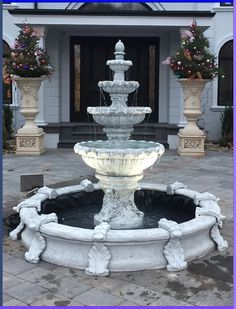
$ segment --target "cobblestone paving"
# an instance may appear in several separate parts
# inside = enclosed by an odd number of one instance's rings
[[[188,268],[180,272],[168,272],[164,269],[160,270],[116,273],[111,273],[109,277],[89,277],[81,270],[71,269],[54,265],[41,261],[37,264],[28,263],[24,259],[25,249],[20,241],[13,241],[8,238],[9,227],[4,226],[3,285],[4,285],[3,302],[4,306],[118,306],[228,306],[233,305],[233,159],[232,153],[208,152],[206,158],[196,159],[178,157],[174,151],[166,151],[160,163],[145,172],[145,178],[157,183],[170,184],[177,181],[187,184],[190,189],[202,192],[208,191],[220,198],[220,204],[222,212],[226,217],[222,231],[223,236],[229,243],[228,251],[222,252],[216,251],[201,259],[189,263]],[[3,213],[5,218],[14,213],[12,208],[25,198],[25,194],[20,191],[20,175],[27,174],[43,173],[45,185],[49,186],[54,185],[59,186],[77,184],[82,178],[93,177],[94,171],[88,168],[71,149],[60,149],[56,150],[49,150],[45,155],[38,157],[31,157],[27,156],[17,157],[13,154],[6,154],[3,158]]]

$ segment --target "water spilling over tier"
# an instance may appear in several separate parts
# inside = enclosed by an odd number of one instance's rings
[[[106,132],[108,139],[121,140],[129,140],[134,125],[140,123],[145,119],[145,115],[151,113],[151,107],[127,107],[128,94],[138,90],[139,84],[137,81],[125,81],[125,72],[133,65],[131,60],[124,60],[125,50],[124,44],[120,40],[115,46],[115,59],[107,61],[107,64],[114,73],[113,77],[113,81],[100,81],[98,85],[101,91],[104,91],[110,94],[111,102],[112,102],[110,107],[88,107],[87,112],[91,114],[96,122],[104,126],[104,132]]]
[[[139,187],[139,182],[143,177],[143,171],[153,165],[164,152],[164,146],[158,143],[141,141],[128,140],[133,129],[133,125],[139,123],[145,118],[145,114],[151,112],[150,107],[128,107],[126,104],[128,98],[128,94],[134,91],[139,87],[139,83],[135,81],[124,81],[124,72],[128,70],[132,63],[131,61],[124,60],[124,45],[120,40],[115,47],[115,60],[110,60],[106,62],[114,73],[114,81],[99,81],[98,86],[110,94],[112,102],[111,107],[88,107],[88,112],[92,114],[95,121],[105,126],[104,131],[107,133],[108,141],[101,141],[77,143],[74,148],[75,152],[82,156],[85,163],[96,170],[95,178],[99,179],[99,183],[104,192],[104,196],[102,209],[94,218],[94,223],[99,224],[105,221],[114,229],[119,229],[136,228],[141,226],[143,221],[143,213],[137,209],[134,200],[134,193]]]

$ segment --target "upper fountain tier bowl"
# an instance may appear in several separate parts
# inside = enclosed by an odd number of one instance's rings
[[[144,170],[152,166],[156,161],[164,152],[164,146],[156,142],[136,141],[133,140],[117,142],[111,141],[103,141],[99,140],[97,141],[93,141],[77,143],[74,147],[74,151],[80,155],[81,155],[85,163],[89,166],[96,169],[97,174],[108,176],[114,176],[127,177],[131,176],[142,175]]]
[[[121,72],[127,71],[133,64],[132,65],[132,61],[128,60],[118,59],[112,59],[114,60],[109,60],[105,63],[110,67],[111,70],[115,72],[115,74]],[[119,75],[121,79],[123,75],[119,74],[117,76],[119,79]]]

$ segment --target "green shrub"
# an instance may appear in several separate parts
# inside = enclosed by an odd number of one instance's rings
[[[12,138],[13,131],[12,127],[13,121],[13,114],[11,109],[9,105],[4,105],[3,110],[3,147],[4,149],[8,148],[8,143],[7,143],[10,138]]]

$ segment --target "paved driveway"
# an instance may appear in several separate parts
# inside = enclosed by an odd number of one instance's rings
[[[145,178],[157,183],[170,184],[178,180],[188,185],[190,189],[202,192],[207,191],[219,197],[222,212],[226,217],[222,231],[223,236],[229,242],[229,249],[224,252],[215,251],[204,258],[191,262],[186,270],[179,272],[169,272],[161,270],[115,273],[111,273],[109,277],[90,277],[81,270],[71,269],[54,265],[41,261],[37,265],[29,263],[24,260],[25,249],[20,241],[13,241],[8,238],[9,227],[4,226],[4,264],[3,268],[4,282],[4,306],[96,306],[185,306],[199,305],[210,306],[229,306],[233,304],[233,169],[233,158],[232,153],[218,152],[208,152],[205,158],[197,159],[178,157],[174,151],[166,151],[160,163],[145,172]],[[59,186],[77,184],[82,178],[93,177],[94,171],[86,166],[76,154],[70,149],[49,150],[45,155],[38,157],[17,157],[13,154],[3,155],[3,213],[5,218],[13,213],[12,208],[25,198],[25,194],[20,191],[20,175],[40,173],[44,174],[44,183],[48,186],[54,185]]]

